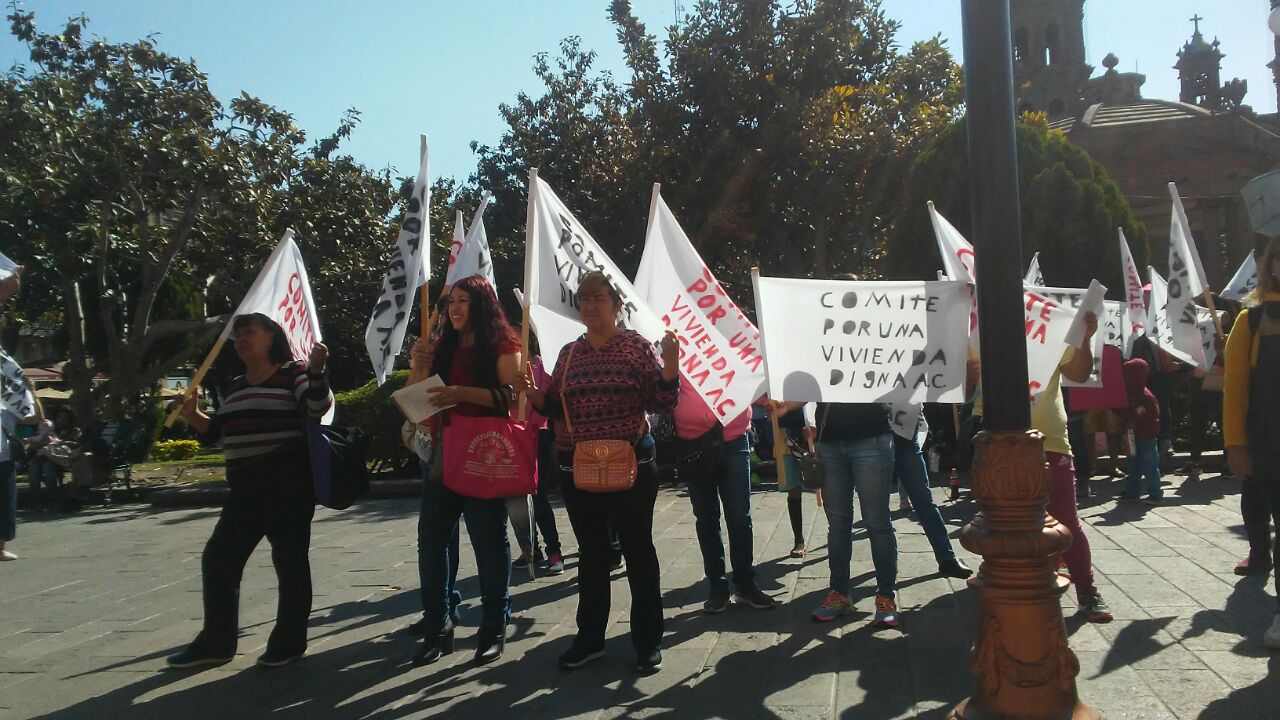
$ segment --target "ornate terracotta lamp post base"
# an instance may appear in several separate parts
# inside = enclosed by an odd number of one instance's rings
[[[1043,450],[1043,436],[1035,431],[981,432],[975,439],[974,492],[982,511],[961,531],[962,546],[984,557],[978,574],[968,581],[980,596],[980,626],[971,661],[974,678],[973,695],[953,709],[950,718],[969,720],[1016,718],[1021,720],[1096,719],[1102,715],[1079,700],[1075,680],[1080,665],[1068,642],[1059,599],[1069,584],[1055,573],[1053,558],[1066,550],[1072,541],[1069,531],[1044,512],[1049,494],[1049,477]]]

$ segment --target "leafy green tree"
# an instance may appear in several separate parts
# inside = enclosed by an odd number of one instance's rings
[[[573,38],[563,42],[556,60],[540,54],[533,69],[546,87],[539,98],[522,93],[501,111],[508,127],[498,145],[476,147],[480,162],[473,183],[498,193],[492,228],[499,281],[519,284],[527,168],[535,166],[626,271],[638,260],[652,181],[663,182],[663,194],[710,265],[739,297],[747,297],[749,269],[798,276],[849,270],[875,276],[910,169],[910,158],[954,118],[962,96],[959,70],[939,39],[918,43],[903,53],[894,48],[899,24],[885,15],[876,0],[807,0],[786,6],[773,0],[702,1],[679,27],[667,28],[661,56],[657,39],[636,19],[627,0],[614,0],[609,8],[632,75],[625,86],[591,68],[595,57]]]
[[[1062,133],[1049,128],[1043,115],[1026,115],[1017,123],[1017,142],[1023,260],[1028,262],[1034,252],[1040,252],[1040,266],[1048,284],[1061,287],[1085,287],[1094,277],[1108,287],[1112,298],[1123,299],[1123,286],[1116,229],[1123,228],[1138,266],[1145,266],[1149,254],[1146,227],[1135,219],[1128,205],[1104,168],[1084,151],[1069,143]],[[929,279],[942,265],[926,204],[931,199],[940,213],[974,244],[981,257],[982,239],[972,236],[965,123],[963,119],[949,126],[916,160],[902,210],[887,249],[887,272],[893,277]]]
[[[294,227],[311,272],[326,334],[335,346],[335,370],[349,367],[351,387],[368,376],[354,378],[368,309],[362,289],[375,285],[389,255],[394,231],[386,223],[400,202],[389,172],[376,173],[335,151],[359,119],[353,111],[343,118],[334,134],[309,145],[290,115],[243,93],[224,108],[195,64],[160,51],[149,39],[126,44],[82,38],[86,18],[72,18],[59,35],[37,31],[33,14],[14,11],[8,18],[13,36],[28,44],[33,68],[16,67],[0,81],[0,242],[29,267],[23,309],[30,318],[54,312],[67,326],[67,371],[77,412],[91,418],[98,400],[130,401],[180,365],[200,359],[285,228]],[[105,372],[107,382],[95,387],[92,376]]]

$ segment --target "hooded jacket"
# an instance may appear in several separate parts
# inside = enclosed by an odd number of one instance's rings
[[[1160,412],[1158,400],[1147,387],[1149,369],[1145,359],[1133,358],[1124,362],[1123,369],[1128,399],[1128,407],[1124,413],[1131,423],[1136,439],[1154,439],[1158,437],[1160,426]]]

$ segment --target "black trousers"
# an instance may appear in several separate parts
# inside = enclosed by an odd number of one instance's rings
[[[1276,593],[1280,598],[1280,458],[1265,459],[1257,454],[1253,455],[1255,474],[1244,479],[1241,496],[1241,510],[1247,533],[1250,538],[1251,552],[1264,549],[1253,545],[1264,545],[1264,539],[1271,540],[1269,526],[1274,520],[1277,530],[1272,541],[1271,552]]]
[[[632,597],[630,619],[632,642],[639,656],[643,656],[660,647],[663,630],[663,613],[660,582],[660,568],[652,537],[653,515],[657,491],[657,479],[654,445],[637,450],[638,469],[636,483],[629,491],[614,493],[591,493],[578,490],[573,484],[572,452],[559,453],[562,492],[566,509],[579,545],[578,583],[579,601],[577,612],[578,635],[577,642],[586,647],[603,647],[611,600],[609,569],[612,557],[610,534],[611,528],[619,535]]]
[[[234,486],[202,555],[204,626],[195,643],[218,654],[233,654],[237,646],[239,591],[243,570],[251,554],[264,536],[270,544],[279,590],[276,624],[268,639],[268,650],[290,654],[305,651],[308,619],[313,601],[309,559],[310,527],[315,508],[314,497],[310,489],[309,469],[304,457],[301,463],[267,462],[251,481],[261,481],[262,489],[249,490],[250,483]]]

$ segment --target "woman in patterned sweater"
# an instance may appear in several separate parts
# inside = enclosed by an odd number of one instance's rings
[[[172,668],[222,664],[234,659],[237,644],[239,583],[246,561],[264,536],[269,540],[280,591],[277,621],[258,664],[269,668],[299,660],[306,651],[306,628],[313,598],[308,557],[311,521],[315,503],[304,423],[324,417],[334,402],[324,370],[329,356],[324,344],[314,344],[308,362],[294,362],[286,335],[279,325],[261,313],[236,316],[232,328],[235,350],[245,365],[245,373],[233,380],[221,406],[212,417],[196,409],[194,394],[183,408],[182,416],[198,433],[221,441],[226,457],[226,478],[231,491],[202,556],[204,627],[187,649],[167,659]]]
[[[577,636],[558,664],[569,671],[603,656],[610,601],[610,526],[619,532],[632,595],[631,632],[640,672],[649,674],[660,670],[663,623],[658,559],[652,540],[652,522],[657,490],[654,440],[650,434],[645,412],[668,411],[676,405],[679,387],[677,338],[670,330],[662,340],[662,362],[660,366],[650,343],[634,331],[621,329],[615,321],[623,306],[622,298],[603,273],[591,272],[582,277],[576,294],[587,333],[561,350],[549,388],[541,392],[528,369],[517,385],[539,412],[557,422],[556,435],[565,505],[579,545]],[[586,493],[573,485],[573,448],[578,441],[605,439],[633,441],[639,470],[633,487],[619,493]],[[564,425],[565,399],[572,431]]]

